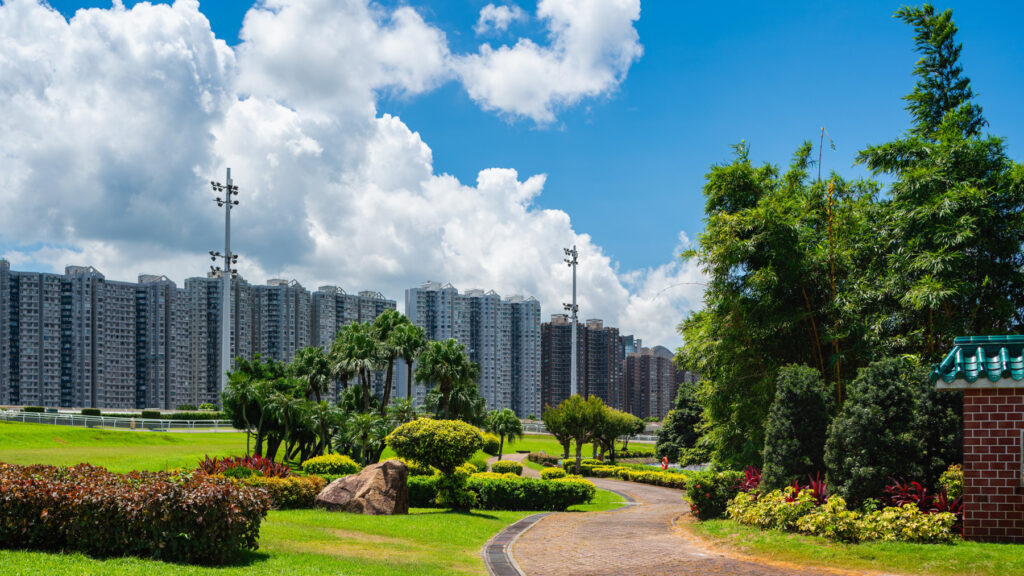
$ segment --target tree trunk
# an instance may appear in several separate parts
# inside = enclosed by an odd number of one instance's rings
[[[366,369],[361,370],[361,375],[363,390],[363,412],[365,413],[369,412],[370,383],[369,382],[369,371],[370,370]]]
[[[504,437],[503,435],[499,437],[499,451],[498,458],[499,462],[502,458],[503,450],[503,443]]]
[[[390,361],[387,368],[385,382],[385,387],[383,394],[380,410],[380,414],[383,418],[386,414],[386,409],[390,401],[393,376],[393,369],[394,361]]]
[[[413,368],[412,370],[413,362],[411,361],[407,361],[407,398],[412,402],[412,388]]]
[[[446,420],[449,416],[449,398],[450,390],[446,392],[445,388],[441,388],[442,404],[442,409],[444,416],[443,416]]]
[[[576,461],[575,472],[577,475],[581,474],[582,447],[583,443],[578,439],[576,439]]]

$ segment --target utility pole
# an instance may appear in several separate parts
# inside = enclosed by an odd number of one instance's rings
[[[578,262],[578,252],[575,245],[570,249],[567,248],[563,249],[567,257],[564,260],[572,270],[573,283],[572,300],[571,304],[563,304],[564,309],[570,313],[571,323],[571,362],[570,385],[570,396],[578,394],[578,378],[577,341],[578,307],[576,301],[576,270]]]
[[[211,270],[215,273],[220,271],[223,284],[221,308],[221,374],[219,391],[221,395],[226,387],[228,378],[227,374],[231,367],[231,280],[237,276],[237,269],[233,267],[237,262],[238,255],[231,253],[230,242],[230,217],[232,208],[238,205],[238,201],[231,198],[238,195],[238,187],[234,185],[231,176],[231,169],[227,167],[226,178],[226,184],[211,181],[211,186],[216,193],[225,193],[225,198],[216,197],[215,201],[219,207],[225,208],[225,248],[223,253],[210,251],[211,260],[215,261],[222,256],[224,260],[223,268],[211,266]],[[221,404],[220,394],[216,403]]]

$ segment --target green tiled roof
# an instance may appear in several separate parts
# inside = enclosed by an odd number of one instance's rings
[[[1020,384],[1024,378],[1024,335],[1010,335],[1008,336],[979,336],[955,338],[953,348],[941,363],[934,366],[929,380],[934,384],[940,379],[948,385],[958,380],[984,388],[989,383],[1010,380]]]

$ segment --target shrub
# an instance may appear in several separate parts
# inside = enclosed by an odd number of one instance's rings
[[[596,489],[592,483],[577,477],[551,480],[542,480],[520,477],[509,474],[479,473],[469,477],[467,481],[468,491],[474,495],[476,504],[480,509],[497,510],[544,510],[561,511],[573,505],[585,503],[593,499]],[[437,506],[438,492],[438,485],[445,478],[441,475],[430,477],[422,476],[410,478],[409,485],[410,507],[428,507]]]
[[[174,562],[221,563],[232,559],[241,549],[257,549],[260,523],[271,504],[266,493],[202,474],[133,472],[123,475],[85,464],[67,468],[44,466],[25,467],[0,464],[0,546],[7,548],[28,548],[48,550],[74,550],[97,556],[145,556]]]
[[[218,405],[211,403],[202,403],[198,406],[198,410],[206,410],[213,411],[218,409]],[[180,406],[179,409],[181,409]]]
[[[321,456],[315,457],[302,462],[302,470],[308,474],[335,476],[342,476],[354,474],[360,471],[360,466],[351,458],[347,456],[338,454],[328,454]]]
[[[520,462],[500,460],[495,462],[491,466],[491,470],[496,473],[502,474],[507,473],[511,473],[520,476],[523,470],[523,466]]]
[[[921,512],[915,504],[907,504],[900,507],[889,507],[863,515],[858,522],[858,536],[863,540],[879,540],[893,542],[941,543],[949,543],[955,538],[952,529],[956,520],[953,514],[944,512],[929,514]]]
[[[478,471],[487,471],[488,467],[487,459],[484,455],[477,453],[473,457],[469,459],[468,464],[472,464]]]
[[[798,521],[817,507],[812,493],[807,490],[796,492],[792,486],[785,489],[772,491],[759,497],[753,492],[741,492],[734,497],[727,507],[728,516],[743,524],[753,525],[765,529],[776,529],[788,531],[796,530]]]
[[[175,412],[162,415],[162,418],[168,420],[203,420],[207,421],[212,420],[228,420],[230,419],[225,412],[219,411],[210,412],[210,411],[199,412],[189,411],[184,412]]]
[[[101,416],[101,410],[97,408],[83,408],[81,411],[81,415],[88,416]],[[43,410],[38,410],[41,412]]]
[[[780,489],[796,479],[801,479],[823,468],[825,441],[830,420],[829,399],[825,384],[817,370],[806,366],[791,364],[780,369],[776,381],[776,391],[774,401],[769,409],[765,431],[763,481],[768,489]]]
[[[545,468],[539,472],[542,479],[547,480],[562,478],[566,477],[566,473],[563,469],[559,468]]]
[[[583,458],[580,462],[580,474],[586,476],[591,475],[590,469],[595,466],[607,466],[607,463],[597,459]],[[568,458],[563,460],[562,465],[563,469],[570,473],[575,472],[576,462],[575,458]]]
[[[191,404],[181,404],[176,406],[176,410],[181,411],[183,411],[196,410],[196,406]]]
[[[960,498],[963,493],[963,482],[964,478],[962,466],[958,464],[953,464],[944,472],[940,476],[939,481],[939,485],[945,489],[949,498]]]
[[[923,370],[900,358],[892,358],[875,362],[860,370],[848,389],[848,395],[840,413],[830,426],[825,457],[831,483],[847,502],[857,507],[866,499],[880,495],[890,477],[920,477],[923,472],[919,463],[923,447],[922,440],[915,427],[915,413],[919,391],[927,376]]]
[[[312,508],[315,504],[315,498],[328,482],[322,477],[314,476],[265,477],[253,475],[236,481],[248,486],[264,490],[270,498],[275,509],[293,509]]]
[[[405,463],[409,469],[408,473],[410,477],[417,476],[432,476],[438,473],[437,469],[410,459],[399,458],[399,460]]]
[[[481,448],[483,441],[482,435],[476,427],[458,420],[435,420],[422,418],[397,427],[386,439],[386,443],[393,448],[398,456],[415,460],[437,468],[443,476],[438,482],[437,503],[456,509],[466,509],[471,507],[475,496],[464,488],[468,474],[455,470],[458,466],[465,462]]]
[[[141,413],[141,418],[146,419],[160,419],[162,416],[161,412],[157,410],[143,410]]]
[[[487,454],[493,456],[498,455],[500,443],[500,439],[497,435],[487,432],[482,432],[483,440],[483,445],[482,450]]]
[[[845,500],[840,496],[836,495],[831,497],[822,505],[813,510],[797,522],[797,529],[803,533],[846,542],[855,542],[860,539],[859,526],[861,514],[847,509]]]
[[[532,452],[526,457],[529,461],[546,466],[554,467],[559,465],[560,457],[549,455],[542,451],[543,452]]]
[[[229,470],[237,468],[246,468],[251,470],[257,475],[267,477],[290,477],[290,469],[286,464],[276,462],[270,459],[255,455],[246,457],[239,457],[211,458],[207,456],[199,464],[199,469],[208,475],[226,474]]]
[[[642,458],[654,458],[657,454],[655,450],[651,449],[631,449],[625,450],[616,451],[616,459]]]
[[[39,406],[26,406],[21,409],[22,412],[35,413],[45,413],[45,407]]]
[[[739,485],[743,478],[743,473],[734,471],[716,472],[705,471],[692,474],[687,481],[688,487],[685,497],[688,502],[695,517],[699,520],[714,519],[724,517],[728,505],[734,498],[739,491]]]

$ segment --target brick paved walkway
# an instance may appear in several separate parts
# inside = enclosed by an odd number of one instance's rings
[[[606,479],[592,479],[599,487],[627,494],[637,500],[638,504],[614,511],[585,513],[559,513],[548,515],[519,537],[511,548],[511,554],[527,576],[658,576],[695,575],[720,576],[809,576],[833,573],[825,569],[786,568],[736,559],[707,549],[673,524],[673,519],[688,510],[678,490]]]

